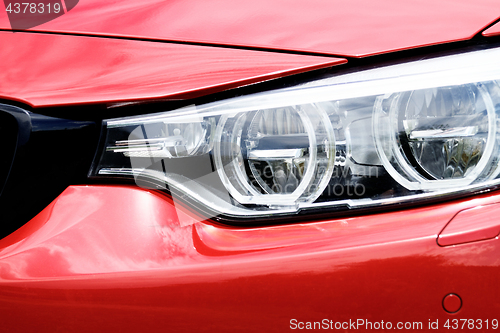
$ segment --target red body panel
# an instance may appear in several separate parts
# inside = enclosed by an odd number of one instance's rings
[[[136,100],[158,98],[189,98],[296,73],[345,63],[344,59],[218,48],[137,41],[22,33],[0,32],[0,63],[3,67],[0,71],[0,97],[17,100],[35,106],[43,106]]]
[[[362,216],[254,228],[224,226],[198,218],[163,194],[130,186],[71,186],[25,226],[0,241],[0,331],[97,331],[176,332],[180,331],[255,332],[288,331],[305,322],[317,322],[352,331],[361,320],[380,323],[422,323],[412,330],[428,331],[435,322],[441,332],[447,319],[472,319],[484,326],[500,319],[500,259],[499,223],[495,217],[500,203],[500,191],[435,205]],[[30,29],[41,33],[0,31],[0,98],[19,101],[35,107],[161,99],[186,99],[297,73],[346,63],[342,56],[361,57],[429,45],[470,39],[500,17],[499,0],[393,0],[233,1],[226,0],[114,1],[81,0],[71,11],[54,20]],[[0,29],[11,29],[4,8],[0,4]],[[498,23],[482,34],[486,36],[499,34]],[[42,32],[82,34],[87,36],[48,34]],[[303,51],[312,55],[288,54]],[[230,47],[257,48],[261,51]]]
[[[483,31],[482,35],[488,37],[493,36],[500,35],[500,22],[497,23],[489,28],[487,30]]]
[[[309,1],[265,0],[243,1],[224,0],[210,1],[201,0],[165,1],[155,0],[146,2],[133,0],[119,1],[82,0],[68,13],[52,21],[36,27],[30,30],[122,36],[163,40],[197,42],[314,52],[358,57],[440,43],[469,39],[495,20],[500,17],[500,3],[496,0],[413,0],[409,1],[391,0],[376,1],[366,0],[319,0]],[[9,29],[10,25],[5,11],[0,10],[0,28]]]
[[[292,318],[299,322],[332,320],[333,324],[361,319],[373,322],[421,322],[426,331],[430,322],[438,320],[441,330],[446,319],[457,318],[491,319],[498,319],[500,291],[497,287],[500,265],[498,261],[499,239],[494,239],[447,247],[437,246],[436,237],[457,212],[472,207],[500,202],[500,196],[496,193],[450,203],[397,212],[284,226],[239,229],[219,226],[190,217],[164,196],[133,187],[119,186],[72,186],[24,227],[0,242],[0,308],[2,312],[2,328],[6,331],[33,331],[43,327],[64,327],[65,331],[115,330],[138,331],[285,331],[293,327]],[[450,293],[458,294],[464,303],[459,312],[451,315],[443,309],[443,298]]]
[[[489,239],[497,237],[500,233],[500,221],[498,218],[500,211],[500,205],[496,204],[492,204],[492,205],[480,206],[464,210],[458,213],[449,223],[440,234],[438,240],[438,244],[442,246],[446,246]]]

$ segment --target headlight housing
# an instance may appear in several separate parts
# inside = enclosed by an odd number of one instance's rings
[[[104,122],[105,130],[102,153],[95,161],[92,175],[96,177],[133,177],[138,183],[146,178],[160,187],[189,198],[214,214],[238,218],[286,214],[326,207],[367,207],[485,189],[499,183],[500,133],[500,49],[491,49],[391,66],[319,80],[296,86],[157,114],[108,120]]]

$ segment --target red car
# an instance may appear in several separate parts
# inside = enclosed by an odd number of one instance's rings
[[[414,330],[497,331],[500,318],[500,218],[500,22],[500,6],[497,0],[327,1],[111,1],[81,0],[22,2],[6,0],[0,10],[0,136],[4,152],[0,164],[0,310],[2,332],[52,331],[173,331]]]

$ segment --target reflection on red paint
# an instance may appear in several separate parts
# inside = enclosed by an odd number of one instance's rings
[[[312,52],[349,56],[365,56],[430,45],[469,39],[500,17],[497,0],[425,0],[411,1],[389,0],[378,1],[362,0],[321,0],[299,1],[275,0],[234,1],[228,0],[207,1],[199,0],[169,1],[140,1],[134,0],[112,1],[88,0],[78,4],[72,11],[58,19],[36,27],[32,30],[120,36],[187,42],[198,42]],[[7,18],[3,18],[0,11],[0,28],[10,28]]]
[[[465,318],[494,317],[500,309],[497,279],[500,269],[498,258],[500,245],[497,239],[442,248],[436,244],[436,236],[457,212],[500,202],[500,196],[496,193],[444,204],[381,214],[288,225],[249,228],[225,227],[197,219],[164,195],[130,186],[71,186],[43,212],[18,231],[0,241],[0,306],[3,310],[2,326],[7,330],[27,331],[55,325],[75,331],[143,330],[162,331],[168,326],[172,330],[192,331],[201,327],[223,331],[245,330],[288,331],[291,319],[318,321],[328,318],[335,321],[363,318],[374,321],[445,321],[450,315],[443,311],[443,297],[451,292],[457,293],[466,301],[459,313]]]
[[[0,98],[15,99],[38,107],[69,104],[96,103],[106,103],[161,98],[170,98],[174,99],[191,98],[284,76],[345,63],[345,59],[273,53],[162,43],[153,43],[141,41],[119,40],[83,37],[0,32],[0,62],[3,66],[0,75]],[[17,66],[21,63],[30,65],[24,66]]]

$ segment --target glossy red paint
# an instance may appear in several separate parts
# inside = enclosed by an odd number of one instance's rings
[[[498,217],[500,213],[500,204],[491,204],[493,205],[480,206],[464,210],[458,213],[447,225],[439,235],[438,240],[438,244],[442,246],[446,246],[489,239],[497,237],[500,233],[500,221]]]
[[[487,29],[488,30],[483,31],[482,35],[486,37],[494,36],[499,35],[500,35],[500,22],[497,22],[496,24]]]
[[[215,224],[197,219],[163,195],[130,186],[71,186],[47,208],[20,230],[0,241],[0,308],[2,312],[2,329],[6,331],[33,331],[45,327],[64,327],[65,331],[114,330],[141,331],[288,331],[293,325],[293,318],[300,322],[330,320],[334,323],[360,319],[372,322],[421,322],[423,330],[428,330],[429,321],[437,321],[443,326],[446,319],[458,317],[443,310],[443,298],[450,293],[458,293],[464,302],[458,318],[496,318],[500,310],[500,292],[496,285],[500,268],[498,260],[500,241],[495,239],[449,247],[437,246],[436,237],[450,219],[460,211],[480,205],[488,205],[500,202],[500,196],[497,192],[458,201],[397,212],[291,225],[240,229]]]
[[[145,2],[133,0],[115,1],[83,0],[70,12],[52,21],[36,27],[30,30],[148,38],[161,40],[197,42],[322,53],[358,57],[435,44],[469,39],[500,17],[500,7],[497,0],[440,0],[413,0],[409,1],[391,0],[376,1],[366,0],[316,0],[306,1],[268,0],[238,1],[227,0],[207,1],[201,0],[167,1],[153,0]],[[10,29],[6,13],[0,9],[0,28]]]
[[[138,41],[40,34],[0,32],[0,63],[2,67],[0,74],[0,97],[20,101],[36,107],[73,104],[98,103],[163,98],[190,98],[297,73],[346,63],[345,59],[242,50]]]
[[[443,300],[443,306],[445,310],[446,311],[450,313],[455,313],[460,310],[461,306],[462,306],[462,302],[459,296],[455,294],[448,294]]]

